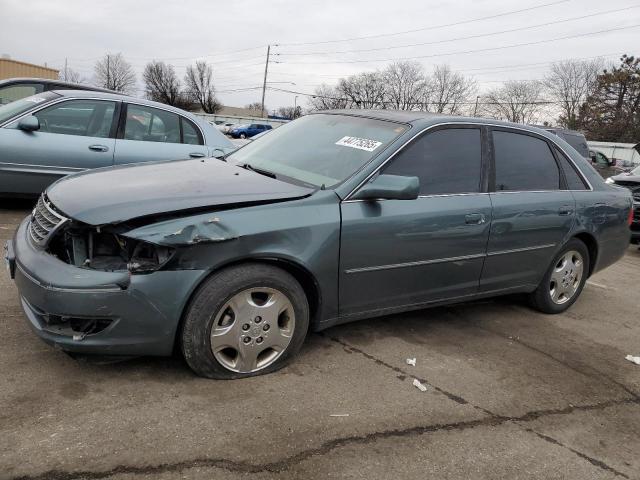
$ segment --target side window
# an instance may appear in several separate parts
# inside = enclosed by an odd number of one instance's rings
[[[556,155],[558,158],[567,183],[567,188],[570,190],[586,190],[587,186],[579,174],[576,170],[576,168],[568,158],[561,152],[556,148]]]
[[[179,115],[159,109],[154,108],[129,104],[127,110],[124,133],[124,139],[131,140],[171,143],[180,143],[180,136]]]
[[[560,189],[560,176],[557,164],[547,142],[529,135],[502,131],[493,131],[493,140],[494,146],[496,191],[535,191],[556,190]]]
[[[182,143],[187,144],[199,145],[203,145],[204,143],[198,130],[194,124],[190,121],[186,119],[181,117],[182,127],[182,131],[183,139]]]
[[[420,195],[467,193],[480,192],[480,187],[482,163],[481,152],[481,133],[479,128],[449,128],[425,134],[403,149],[382,172],[386,174],[409,176],[418,176],[420,183]]]
[[[59,103],[35,113],[40,123],[40,132],[104,138],[109,137],[115,109],[115,102],[95,100],[70,100]]]
[[[602,166],[605,167],[609,166],[609,163],[606,158],[602,153],[598,152],[596,152],[596,162],[597,164]]]

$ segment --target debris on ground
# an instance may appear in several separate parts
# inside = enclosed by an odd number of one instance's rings
[[[640,356],[636,356],[628,355],[625,358],[625,359],[638,365],[640,365]]]
[[[413,385],[421,391],[423,392],[427,391],[427,387],[423,384],[417,379],[414,379],[413,381]]]
[[[416,358],[407,358],[406,360],[406,364],[413,366],[416,366]]]
[[[328,416],[333,417],[349,417],[349,414],[347,413],[345,414],[331,414]]]

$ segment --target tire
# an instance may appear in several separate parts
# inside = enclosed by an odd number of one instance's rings
[[[246,134],[242,133],[241,132],[240,137],[241,139],[245,139],[247,138]]]
[[[195,294],[186,312],[181,334],[182,353],[187,363],[197,375],[215,379],[236,379],[274,372],[286,365],[302,346],[309,326],[309,307],[305,292],[293,276],[278,268],[268,265],[255,263],[231,267],[213,275],[202,284]]]
[[[529,300],[532,307],[544,313],[555,314],[566,311],[577,299],[580,295],[587,279],[590,266],[590,259],[588,249],[582,241],[574,238],[567,242],[555,257],[536,290],[530,295]],[[578,260],[581,264],[581,268],[576,268]],[[568,260],[569,255],[572,259]]]

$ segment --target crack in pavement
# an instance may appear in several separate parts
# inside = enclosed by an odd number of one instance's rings
[[[311,448],[277,461],[260,464],[254,464],[222,458],[200,458],[178,462],[143,466],[127,465],[119,465],[109,470],[97,471],[70,471],[52,470],[36,475],[25,475],[12,477],[11,480],[98,480],[121,474],[130,474],[137,475],[173,472],[194,468],[217,468],[238,473],[281,473],[312,457],[324,455],[338,448],[350,445],[363,445],[389,438],[421,435],[443,431],[461,431],[477,427],[498,426],[510,422],[527,422],[546,416],[571,414],[575,411],[602,410],[613,406],[627,404],[640,404],[638,399],[625,399],[578,406],[570,406],[565,408],[534,411],[516,417],[506,416],[490,416],[475,420],[438,424],[422,425],[405,428],[380,431],[362,435],[348,436],[329,440],[317,447]],[[566,448],[594,465],[628,479],[626,475],[598,460],[565,446],[551,437],[546,437],[530,429],[525,429],[552,443]]]
[[[601,378],[615,385],[634,398],[640,399],[640,395],[624,384],[610,377],[610,376],[589,364],[584,366],[595,373],[589,373],[545,351],[523,341],[518,337],[510,336],[504,333],[479,325],[472,319],[452,310],[447,309],[450,314],[464,321],[472,321],[474,327],[513,342],[544,356],[558,363],[571,370],[591,378],[597,379]]]
[[[525,430],[534,434],[546,441],[566,449],[588,461],[593,465],[602,469],[613,473],[624,478],[630,477],[603,462],[587,455],[563,444],[554,438],[536,431],[531,428],[526,428],[518,423],[534,420],[544,416],[555,414],[567,414],[577,410],[592,410],[605,408],[620,404],[640,404],[640,398],[632,391],[625,389],[631,398],[619,400],[611,400],[592,405],[578,407],[571,405],[561,409],[530,411],[519,417],[505,417],[480,406],[472,403],[460,396],[447,391],[437,386],[425,379],[419,378],[398,367],[388,363],[338,338],[329,336],[328,338],[353,352],[358,353],[380,365],[384,366],[392,371],[415,378],[460,404],[467,404],[493,418],[512,422]],[[561,361],[543,351],[538,352],[564,365]],[[449,313],[463,320],[467,320],[462,316],[456,313]],[[568,367],[577,372],[575,368]],[[611,382],[619,384],[612,379]],[[496,334],[490,330],[486,331]],[[537,351],[535,347],[530,347]],[[584,374],[592,378],[592,376]],[[327,336],[321,333],[322,336]]]

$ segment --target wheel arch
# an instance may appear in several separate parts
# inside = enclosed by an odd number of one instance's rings
[[[595,266],[598,259],[599,248],[597,241],[594,236],[590,232],[583,231],[573,235],[572,237],[581,241],[585,244],[589,253],[589,265],[588,278],[594,272]]]
[[[193,299],[204,283],[210,278],[223,270],[247,264],[265,264],[280,268],[293,276],[299,282],[305,293],[309,306],[309,312],[310,316],[309,321],[310,327],[309,331],[313,331],[313,327],[319,320],[319,316],[322,300],[320,285],[316,278],[309,269],[300,263],[292,259],[275,255],[264,255],[232,260],[217,266],[201,278],[191,291],[187,300],[184,304],[174,336],[174,352],[179,345],[179,341],[185,319],[186,313],[192,303]]]

